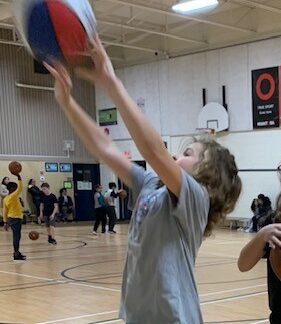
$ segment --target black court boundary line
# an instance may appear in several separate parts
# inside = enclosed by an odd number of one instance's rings
[[[93,252],[93,256],[95,255],[94,253],[98,251],[95,251],[100,247],[102,247],[103,248],[107,246],[92,246],[88,243],[84,242],[82,243],[86,243],[82,246],[71,248],[48,250],[47,250],[43,252],[47,252],[52,251],[53,252],[65,250],[68,251],[75,249],[82,248],[89,248]],[[43,260],[47,258],[49,259],[54,258],[58,258],[64,256],[62,255],[55,255],[53,256],[46,256],[38,257],[35,259],[29,259],[27,256],[27,262],[34,260],[34,261],[39,260]],[[11,263],[15,262],[12,260],[6,260],[4,261],[0,261],[0,264]],[[116,253],[116,247],[112,246],[109,247],[113,249]],[[27,252],[27,254],[32,253],[36,253],[40,251],[33,251],[31,252]],[[107,247],[107,251],[102,251],[105,252],[111,252],[111,250],[108,251],[108,245]],[[123,262],[125,261],[123,260],[118,260]],[[3,255],[2,255],[3,258],[5,256]],[[70,255],[67,256],[70,257]],[[79,242],[81,241],[76,241]],[[41,251],[43,251],[42,249]],[[8,253],[7,254],[8,256]],[[0,256],[1,257],[1,254]]]
[[[43,284],[40,285],[36,285],[32,286],[22,287],[7,289],[0,290],[0,293],[5,292],[21,290],[39,288],[50,286],[61,285],[69,283],[70,282],[51,282]],[[1,324],[1,321],[0,323]]]
[[[257,321],[270,320],[267,318],[261,318],[259,319],[249,319],[245,320],[247,319],[239,320],[234,320],[228,321],[230,320],[224,321],[226,320],[222,321],[216,321],[208,322],[204,322],[204,324],[216,324],[233,323],[242,323],[240,322],[245,323],[255,321],[255,322]]]
[[[107,263],[116,262],[122,262],[125,260],[121,259],[116,259],[118,260],[110,260],[94,262],[83,264],[82,264],[65,269],[59,274],[63,277],[70,280],[74,281],[87,282],[87,280],[83,280],[72,278],[66,275],[66,273],[72,270],[83,267],[91,265],[95,265]]]
[[[79,249],[84,247],[88,245],[88,243],[81,241],[70,241],[67,243],[82,243],[79,246],[67,248],[62,248],[51,250],[50,249],[46,250],[29,251],[25,251],[26,254],[41,253],[43,253],[53,251],[65,251]],[[4,253],[0,254],[0,257],[12,254],[9,252]],[[45,243],[40,243],[40,245],[44,244]],[[24,247],[24,244],[20,246],[23,247]],[[58,244],[62,244],[63,243],[58,243]],[[45,246],[47,244],[46,242]],[[64,243],[66,242],[62,242]],[[1,261],[0,263],[2,263]]]
[[[278,172],[279,174],[280,170],[281,169],[269,169],[262,168],[258,169],[239,169],[238,172]]]
[[[128,234],[118,233],[114,234],[116,235],[105,233],[107,234],[98,233],[98,236],[95,236],[91,233],[87,234],[71,235],[67,235],[56,233],[56,236],[60,237],[73,238],[84,238],[82,239],[89,238],[96,239],[100,237],[104,237],[101,235],[106,235],[112,237],[112,238],[120,236],[128,236]],[[48,234],[42,233],[42,235],[46,235]],[[127,246],[127,244],[124,245]],[[118,246],[120,246],[119,244]]]
[[[111,319],[106,320],[95,322],[91,322],[86,324],[97,324],[110,322],[116,320],[123,320],[120,318],[113,318]],[[1,322],[0,324],[2,324]]]
[[[65,274],[69,271],[82,267],[92,265],[96,265],[106,263],[124,261],[119,259],[120,260],[111,260],[95,262],[84,264],[82,264],[72,267],[66,269],[61,272],[61,276],[67,279],[79,282],[93,283],[98,284],[106,284],[108,283],[92,282],[86,279],[92,279],[91,277],[81,278],[73,278]],[[255,280],[261,280],[266,279],[266,276],[261,277],[233,280],[220,281],[210,282],[197,282],[197,286],[202,285],[211,285],[226,284],[242,282],[254,281]],[[108,279],[111,277],[107,277],[103,279]],[[93,279],[97,279],[94,276]],[[102,276],[100,279],[103,280]],[[108,284],[112,284],[114,283],[110,283]]]

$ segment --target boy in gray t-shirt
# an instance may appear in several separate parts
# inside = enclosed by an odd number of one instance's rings
[[[207,190],[182,170],[182,189],[177,203],[173,202],[173,198],[165,186],[159,186],[159,177],[153,173],[144,171],[141,167],[133,165],[132,170],[133,185],[130,194],[130,204],[135,205],[129,231],[128,253],[123,277],[122,300],[120,315],[126,322],[137,324],[164,324],[177,323],[188,324],[203,323],[200,310],[198,297],[193,270],[197,252],[201,244],[208,217],[209,201]]]

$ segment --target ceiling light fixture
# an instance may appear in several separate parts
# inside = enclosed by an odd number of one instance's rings
[[[183,0],[185,1],[180,1],[180,2],[172,6],[172,10],[179,13],[185,13],[196,10],[200,9],[204,9],[209,7],[218,5],[219,4],[218,0]]]

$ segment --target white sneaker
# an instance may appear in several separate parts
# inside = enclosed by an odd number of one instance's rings
[[[93,235],[97,236],[98,235],[96,231],[93,231]]]

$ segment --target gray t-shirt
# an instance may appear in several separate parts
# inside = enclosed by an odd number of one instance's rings
[[[120,316],[125,322],[135,324],[198,324],[203,323],[194,275],[194,268],[197,252],[201,244],[208,217],[209,205],[209,197],[206,189],[192,177],[182,170],[182,185],[179,199],[175,205],[165,185],[157,189],[160,179],[155,173],[146,172],[140,167],[133,165],[132,170],[132,186],[129,199],[134,208],[129,230],[127,258],[123,275],[122,294]]]

